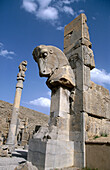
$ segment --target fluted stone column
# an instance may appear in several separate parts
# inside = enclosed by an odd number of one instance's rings
[[[13,106],[12,115],[10,126],[8,135],[7,144],[8,145],[13,145],[15,144],[15,140],[17,129],[17,123],[18,115],[20,104],[21,96],[23,87],[23,83],[25,79],[24,80],[25,74],[26,69],[27,71],[26,65],[27,67],[27,61],[22,61],[19,66],[19,72],[17,76],[17,80],[16,89],[15,97]]]

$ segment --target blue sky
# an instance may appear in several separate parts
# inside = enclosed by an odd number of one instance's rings
[[[45,83],[46,78],[40,78],[37,65],[33,59],[32,54],[33,49],[40,44],[51,45],[55,46],[63,50],[64,30],[64,26],[70,22],[82,12],[86,14],[87,18],[87,23],[89,28],[90,38],[92,43],[92,47],[94,54],[95,59],[96,67],[92,72],[92,80],[98,84],[102,85],[110,90],[110,0],[16,0],[1,0],[0,3],[0,61],[0,99],[8,102],[13,103],[15,94],[16,78],[18,71],[18,67],[21,61],[26,60],[28,62],[23,92],[22,91],[21,105],[42,112],[49,114],[50,95],[50,91]]]

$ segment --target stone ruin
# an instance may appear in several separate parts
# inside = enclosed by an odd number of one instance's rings
[[[42,77],[47,77],[46,85],[51,89],[51,97],[50,118],[48,126],[36,127],[36,133],[34,133],[33,138],[29,140],[28,159],[29,162],[23,166],[28,169],[29,166],[38,170],[69,169],[73,170],[77,169],[81,169],[85,167],[96,168],[100,169],[109,170],[109,164],[110,150],[110,95],[108,90],[101,86],[91,82],[90,77],[90,72],[95,66],[94,57],[90,40],[87,23],[87,19],[85,14],[81,14],[65,27],[64,34],[64,52],[57,48],[53,46],[40,45],[34,49],[33,54],[34,60],[38,63],[39,71],[39,75]],[[6,144],[11,147],[11,150],[15,148],[16,144],[23,146],[27,144],[28,138],[27,128],[28,120],[20,121],[19,126],[18,125],[18,115],[21,95],[23,87],[23,82],[24,80],[27,62],[23,61],[19,67],[19,72],[17,76],[18,81],[16,87],[16,92],[12,115],[12,119],[8,120],[7,131],[9,130],[8,136]],[[0,138],[1,146],[3,143],[3,137]],[[96,141],[95,137],[99,137]],[[108,137],[105,140],[104,136]],[[36,166],[36,168],[32,166]]]
[[[18,123],[19,125],[18,120],[18,116],[20,104],[20,101],[23,87],[23,83],[25,79],[24,80],[26,69],[27,71],[26,65],[27,67],[27,61],[22,61],[19,66],[19,73],[17,75],[17,80],[16,89],[15,98],[13,106],[12,116],[10,124],[8,136],[6,144],[12,147],[14,147],[17,142],[17,137],[19,132],[17,132],[18,128],[17,127]]]
[[[27,65],[27,61],[22,61],[19,66],[19,72],[17,75],[17,80],[15,97],[13,106],[10,104],[6,102],[2,101],[2,103],[0,100],[0,111],[1,116],[0,117],[3,119],[0,119],[0,157],[12,157],[12,152],[16,151],[14,150],[19,148],[23,149],[27,149],[28,148],[29,140],[38,129],[40,128],[41,124],[47,124],[48,118],[46,116],[46,119],[44,118],[43,122],[41,121],[36,125],[35,126],[35,122],[32,122],[33,118],[30,117],[28,112],[33,112],[32,110],[28,111],[28,108],[25,112],[25,109],[27,109],[22,107],[20,110],[20,104],[21,96],[23,88],[23,83],[25,80],[25,73],[27,69],[26,67]],[[42,113],[42,116],[40,117],[37,116],[38,118],[42,120],[42,117],[45,117]],[[38,119],[37,123],[39,121]],[[29,120],[28,118],[29,116]],[[32,114],[33,116],[33,113]],[[35,113],[34,114],[35,116]]]
[[[97,135],[105,134],[110,135],[110,98],[109,91],[103,87],[91,82],[90,77],[90,72],[95,66],[94,57],[91,44],[88,30],[87,21],[85,14],[80,14],[79,16],[66,26],[64,30],[64,53],[59,49],[53,46],[40,45],[34,49],[33,54],[34,60],[38,63],[39,71],[39,75],[42,77],[47,77],[46,85],[51,89],[51,97],[50,118],[48,126],[42,127],[34,134],[33,139],[30,140],[29,144],[28,157],[28,161],[32,162],[39,170],[62,169],[70,167],[80,169],[89,165],[93,168],[98,168],[93,166],[97,165],[93,161],[89,162],[94,159],[92,155],[89,161],[89,157],[90,150],[89,146],[90,142],[94,144],[93,138]]]
[[[27,61],[22,61],[19,66],[19,73],[17,75],[17,79],[16,90],[14,102],[13,106],[12,115],[11,119],[9,118],[6,119],[7,128],[5,133],[4,135],[1,131],[0,136],[0,156],[4,156],[8,157],[11,156],[12,152],[13,150],[14,152],[15,147],[19,145],[24,146],[27,144],[28,138],[27,127],[28,119],[22,120],[19,119],[18,116],[20,104],[20,101],[23,87],[23,83],[25,79],[24,80],[25,74],[26,69],[27,71],[26,65],[27,67]]]
[[[30,133],[29,135],[28,126],[28,118],[22,119],[18,118],[17,121],[17,126],[15,140],[15,144],[13,145],[20,146],[24,146],[28,144]],[[5,145],[6,145],[6,144],[8,137],[9,130],[11,119],[11,117],[9,117],[7,118],[5,124],[6,122],[6,125],[7,129],[6,127],[5,132],[0,131],[0,146]]]

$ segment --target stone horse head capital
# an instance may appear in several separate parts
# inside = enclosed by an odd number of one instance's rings
[[[74,74],[69,63],[67,58],[63,52],[59,49],[53,46],[40,45],[34,49],[33,54],[34,60],[38,63],[39,71],[39,75],[42,77],[48,77],[46,84],[51,90],[53,87],[60,86],[71,88],[73,88],[75,85],[75,81]]]

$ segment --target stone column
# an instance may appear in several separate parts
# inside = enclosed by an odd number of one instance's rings
[[[34,49],[33,54],[35,60],[38,64],[39,68],[39,72],[40,76],[48,77],[47,81],[46,82],[47,86],[52,90],[51,102],[50,117],[50,121],[48,126],[46,127],[41,127],[38,131],[29,142],[28,159],[30,161],[35,165],[36,165],[38,169],[43,169],[47,170],[52,169],[61,169],[65,167],[69,167],[74,165],[74,142],[69,140],[69,131],[70,125],[69,127],[70,119],[70,94],[72,89],[74,89],[75,83],[74,75],[70,65],[64,53],[59,49],[57,47],[51,46],[40,45]]]
[[[28,137],[29,135],[27,130],[28,126],[28,118],[25,118],[24,125],[24,127],[22,137],[21,146],[26,146],[28,141]]]
[[[76,84],[73,95],[72,93],[71,96],[71,110],[70,135],[70,140],[74,141],[74,165],[77,167],[81,167],[79,168],[85,167],[85,119],[84,106],[84,92],[89,90],[87,89],[89,89],[91,85],[90,78],[90,70],[94,68],[95,66],[93,52],[91,49],[91,44],[89,36],[88,27],[86,23],[87,19],[85,15],[86,14],[80,14],[79,16],[66,26],[65,25],[64,36],[64,52],[69,61],[75,75]]]
[[[61,87],[57,87],[56,85],[56,88],[52,89],[51,105],[50,112],[50,119],[49,126],[47,127],[41,127],[38,132],[38,133],[34,135],[33,140],[32,138],[29,142],[28,158],[28,162],[29,161],[39,169],[45,170],[56,169],[63,169],[65,166],[65,169],[74,165],[74,141],[70,141],[69,138],[69,129],[70,117],[70,113],[69,104],[70,106],[69,100],[70,92],[67,88]]]
[[[52,126],[53,125],[57,127],[58,128],[58,132],[57,139],[62,140],[69,141],[69,130],[70,114],[70,103],[69,99],[70,97],[70,93],[69,89],[62,87],[57,87],[57,85],[55,89],[54,87],[52,90],[51,100],[50,115],[50,119],[49,126]]]
[[[24,80],[25,74],[26,69],[27,71],[26,65],[27,67],[27,61],[22,61],[19,66],[19,72],[17,76],[17,80],[16,89],[15,97],[13,106],[12,115],[10,126],[8,135],[7,144],[8,145],[14,145],[15,143],[15,138],[17,134],[16,135],[17,129],[17,122],[19,109],[20,105],[21,95],[23,87],[23,83],[25,79]]]

